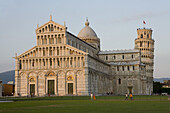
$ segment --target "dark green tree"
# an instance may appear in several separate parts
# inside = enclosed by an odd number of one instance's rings
[[[161,94],[162,92],[161,93],[162,88],[162,84],[159,82],[154,82],[153,80],[153,93],[156,93]]]

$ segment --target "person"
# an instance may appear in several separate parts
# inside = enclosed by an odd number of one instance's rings
[[[91,91],[90,97],[91,95],[91,101],[93,98],[93,93]]]
[[[125,100],[128,100],[128,94],[126,92],[126,94],[125,97],[126,95]]]
[[[130,95],[130,98],[132,101],[133,97],[132,92]]]
[[[96,100],[95,94],[93,94],[93,100]]]
[[[113,92],[111,92],[111,95],[113,95]]]

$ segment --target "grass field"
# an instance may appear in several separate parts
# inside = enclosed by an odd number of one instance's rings
[[[124,100],[125,96],[104,96],[96,97],[96,100],[90,100],[88,96],[64,96],[62,97],[54,97],[24,98],[0,98],[0,100],[14,100],[14,102],[2,103],[0,101],[0,113],[22,113],[20,112],[29,113],[31,112],[36,113],[170,113],[170,101],[166,100],[169,98],[166,96],[134,96],[134,100],[130,100],[126,101]]]

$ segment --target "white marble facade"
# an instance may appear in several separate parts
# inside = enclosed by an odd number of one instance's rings
[[[89,25],[88,19],[86,22],[85,27],[79,32],[78,36],[73,35],[72,33],[68,32],[65,24],[63,25],[58,24],[53,21],[50,15],[50,21],[41,26],[37,26],[36,33],[37,45],[20,55],[15,57],[16,62],[15,77],[15,95],[18,96],[30,96],[28,95],[42,96],[50,94],[53,95],[88,95],[91,93],[95,93],[96,95],[105,94],[108,92],[111,92],[116,95],[120,94],[131,93],[138,95],[147,95],[151,94],[152,90],[153,69],[153,65],[150,64],[153,63],[153,57],[149,57],[154,54],[153,50],[154,46],[154,42],[151,37],[151,33],[150,29],[139,29],[138,34],[141,36],[141,33],[148,32],[142,35],[149,34],[149,38],[145,37],[138,37],[135,41],[135,49],[131,50],[124,50],[102,51],[100,49],[100,40],[97,35],[94,31]],[[143,48],[140,44],[142,40],[144,44],[145,42],[150,45]],[[147,57],[148,53],[150,56]]]

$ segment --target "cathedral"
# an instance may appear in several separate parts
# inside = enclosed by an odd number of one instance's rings
[[[15,96],[28,96],[32,95],[36,96],[57,95],[55,96],[72,95],[88,95],[93,92],[96,95],[102,95],[111,92],[115,95],[123,95],[127,93],[131,93],[135,95],[150,95],[153,91],[153,85],[154,45],[154,41],[152,38],[152,29],[140,28],[137,29],[137,37],[135,40],[135,44],[134,49],[126,50],[116,50],[102,51],[100,48],[100,39],[97,35],[95,31],[90,27],[90,23],[86,19],[85,27],[81,29],[77,36],[76,36],[68,31],[66,25],[62,25],[57,23],[52,20],[52,16],[50,16],[50,20],[46,23],[40,26],[37,25],[36,34],[36,46],[17,56],[15,56],[16,65],[15,66]]]

